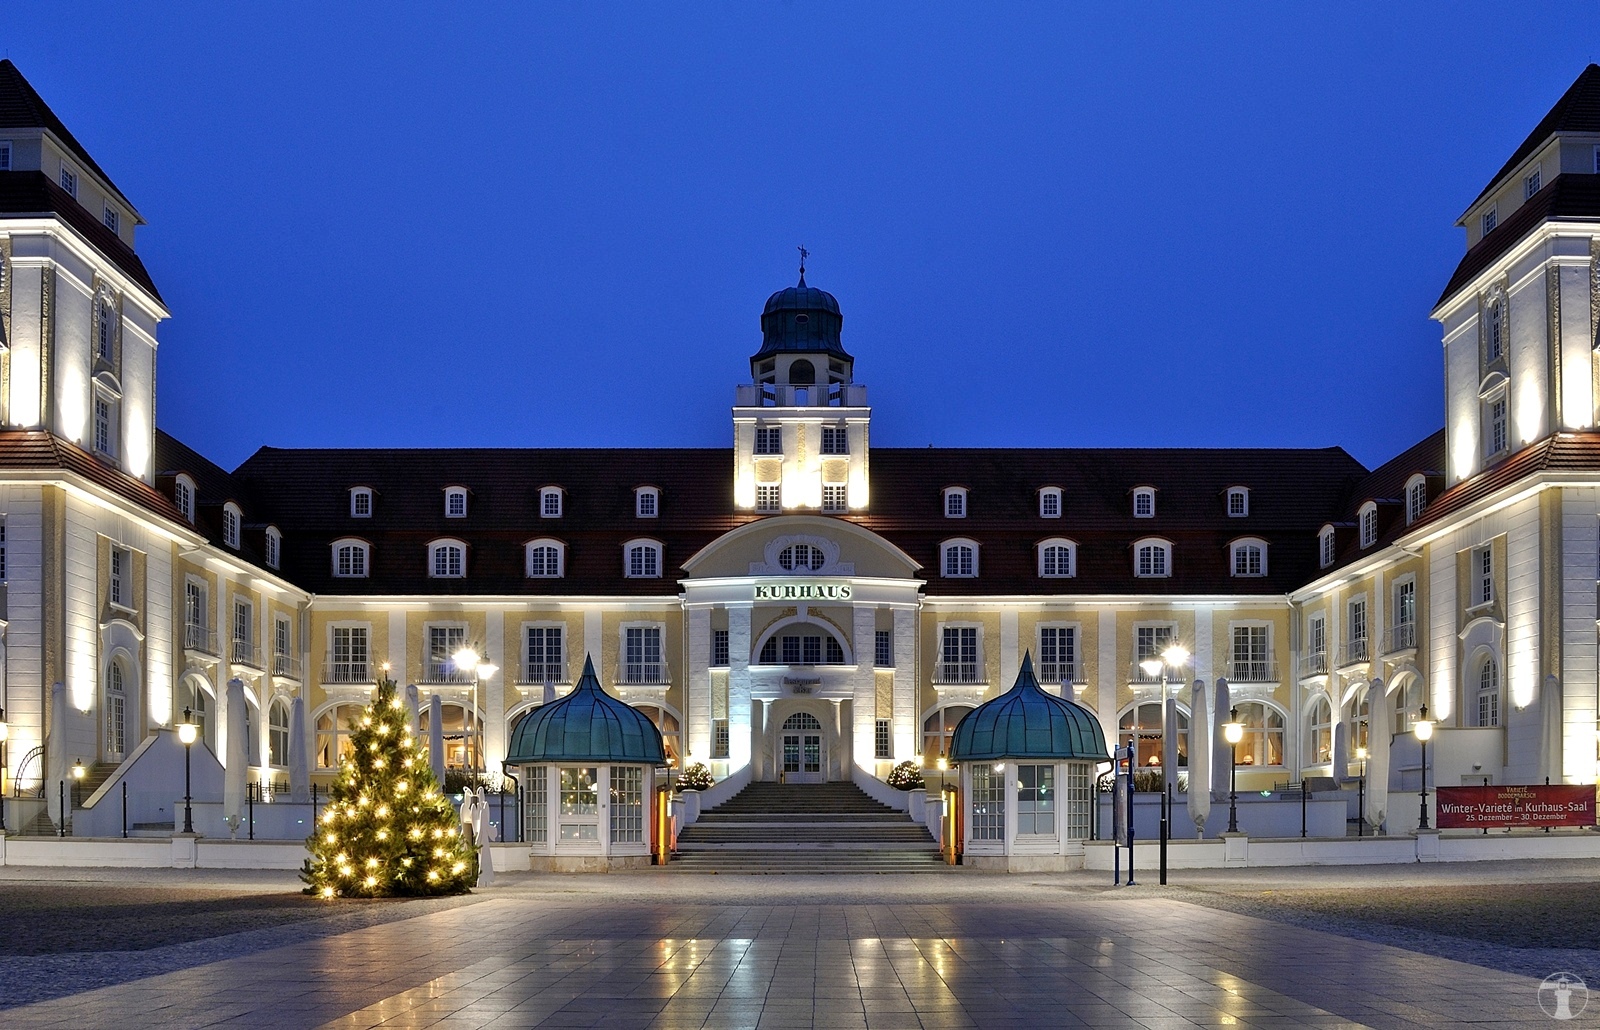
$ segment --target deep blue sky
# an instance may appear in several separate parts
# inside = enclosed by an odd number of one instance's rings
[[[813,251],[808,280],[839,297],[859,379],[870,385],[877,445],[1341,445],[1372,465],[1442,424],[1440,336],[1427,314],[1465,245],[1454,220],[1600,47],[1600,6],[1536,4],[1508,19],[1503,5],[1264,5],[1197,14],[1193,7],[1090,5],[617,4],[461,5],[459,15],[347,5],[109,5],[63,19],[59,5],[10,0],[0,30],[2,47],[147,218],[138,247],[175,315],[161,332],[159,423],[229,467],[269,445],[727,445],[733,384],[746,378],[765,296],[793,281],[797,243]]]

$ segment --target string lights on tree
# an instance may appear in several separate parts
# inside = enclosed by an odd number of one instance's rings
[[[377,685],[371,705],[349,725],[351,752],[345,756],[327,805],[306,845],[310,853],[300,873],[308,894],[326,898],[442,895],[467,893],[477,877],[476,849],[461,832],[458,815],[431,772],[426,748],[411,731],[409,709],[387,676]]]

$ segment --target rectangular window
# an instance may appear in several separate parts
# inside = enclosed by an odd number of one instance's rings
[[[1067,768],[1067,786],[1068,794],[1064,810],[1064,829],[1068,839],[1077,840],[1089,839],[1091,832],[1095,797],[1090,764],[1085,762],[1070,762]]]
[[[1148,489],[1142,489],[1135,492],[1134,497],[1134,517],[1145,518],[1153,517],[1155,512],[1155,496],[1153,491]]]
[[[0,141],[0,171],[8,171],[12,170],[12,143],[9,141]]]
[[[369,490],[353,491],[351,497],[351,513],[352,517],[366,518],[371,516],[372,510],[372,496]]]
[[[646,544],[633,546],[629,550],[629,576],[635,578],[654,578],[660,576],[659,561],[659,549],[653,545]]]
[[[612,766],[610,772],[610,839],[612,843],[642,843],[644,838],[643,769],[639,766]]]
[[[561,819],[559,827],[560,840],[568,842],[598,842],[597,818],[599,809],[598,767],[561,767],[560,772],[559,808]]]
[[[1536,167],[1530,174],[1525,177],[1524,185],[1525,199],[1533,197],[1542,188],[1542,170]]]
[[[1260,545],[1250,544],[1237,544],[1234,550],[1234,565],[1233,574],[1237,577],[1253,577],[1263,575],[1263,550]]]
[[[551,489],[541,492],[541,517],[548,518],[557,518],[562,516],[562,494],[560,490]]]
[[[996,771],[989,763],[980,762],[971,766],[971,839],[975,841],[1003,841],[1005,828],[1005,779],[1003,771]]]
[[[1330,531],[1323,534],[1320,539],[1320,545],[1321,567],[1328,567],[1334,563],[1336,556],[1336,540],[1334,532]]]
[[[891,630],[876,630],[874,640],[874,666],[881,668],[891,668],[895,666],[893,651],[893,635]]]
[[[636,497],[636,516],[642,518],[654,518],[657,514],[657,494],[652,490],[640,490]]]
[[[558,626],[533,626],[526,629],[526,666],[524,670],[524,682],[529,684],[556,683],[565,682],[563,639],[563,628]]]
[[[270,531],[265,534],[265,542],[264,559],[269,568],[276,569],[280,567],[280,554],[281,538],[274,532]]]
[[[976,627],[944,627],[942,631],[940,680],[946,683],[980,683],[979,662]]]
[[[114,358],[114,350],[116,314],[111,305],[104,300],[97,300],[95,305],[97,322],[96,329],[96,337],[98,357],[105,362],[112,362]]]
[[[875,744],[875,759],[888,760],[893,759],[891,720],[887,719],[876,719],[875,724],[874,738]]]
[[[1398,583],[1395,589],[1395,611],[1392,647],[1399,649],[1416,647],[1415,627],[1416,615],[1416,585],[1414,579]]]
[[[207,625],[205,593],[204,586],[191,581],[185,583],[185,627],[202,628]]]
[[[762,512],[777,512],[781,510],[781,486],[776,484],[762,484],[757,486],[757,511]]]
[[[236,599],[234,609],[233,640],[237,643],[248,645],[252,642],[252,606],[247,602]]]
[[[274,655],[278,658],[286,658],[292,656],[292,629],[289,620],[279,617],[275,622],[274,645]]]
[[[467,497],[465,491],[453,490],[446,493],[446,516],[453,518],[465,517],[466,513]]]
[[[97,452],[109,456],[113,455],[112,444],[112,425],[111,402],[103,396],[96,395],[94,402],[94,445]]]
[[[966,514],[966,493],[961,490],[948,490],[945,495],[945,516],[951,518],[964,518]]]
[[[1487,452],[1489,456],[1497,455],[1507,450],[1508,441],[1507,403],[1505,395],[1501,394],[1489,401],[1489,431],[1486,437],[1488,448]]]
[[[1307,623],[1307,652],[1305,674],[1318,674],[1327,672],[1327,660],[1326,621],[1322,614],[1310,616]]]
[[[1059,518],[1061,514],[1061,495],[1059,491],[1053,489],[1040,492],[1040,516],[1044,518]]]
[[[548,785],[547,768],[543,766],[530,766],[520,769],[523,778],[525,839],[530,843],[543,844],[548,842]]]
[[[363,683],[368,681],[368,627],[333,627],[332,632],[332,660],[329,671],[331,681],[335,683]]]
[[[1235,626],[1232,632],[1232,659],[1230,677],[1236,681],[1257,683],[1268,682],[1275,678],[1271,666],[1268,648],[1268,628],[1264,626]]]
[[[756,429],[755,448],[755,453],[759,455],[779,455],[783,454],[782,445],[782,433],[781,426],[758,425]]]
[[[1140,667],[1141,663],[1148,660],[1160,659],[1162,654],[1173,642],[1175,632],[1173,627],[1162,625],[1146,625],[1135,627],[1135,647],[1133,676],[1136,682],[1159,682],[1165,670],[1152,676]]]
[[[730,665],[729,631],[725,629],[712,630],[711,649],[711,667],[726,667]]]
[[[61,188],[75,198],[78,190],[78,175],[63,162],[60,170],[59,181]]]
[[[1144,545],[1139,548],[1138,554],[1137,575],[1141,577],[1164,577],[1168,575],[1167,551],[1165,545]]]
[[[824,426],[822,430],[822,454],[827,455],[845,455],[849,454],[847,430],[844,426]]]
[[[1056,831],[1055,809],[1056,803],[1054,779],[1055,766],[1047,765],[1019,765],[1017,787],[1017,835],[1053,836]]]
[[[1493,582],[1494,576],[1492,547],[1486,546],[1472,550],[1471,555],[1472,583],[1472,607],[1490,604],[1494,598],[1494,589]]]
[[[653,684],[666,682],[664,666],[662,658],[661,627],[629,627],[625,629],[625,645],[623,679],[625,683]]]
[[[1346,658],[1350,661],[1365,661],[1368,657],[1367,601],[1363,598],[1349,602],[1347,609],[1348,632],[1347,637],[1348,644]]]
[[[1076,650],[1075,629],[1071,627],[1060,627],[1046,626],[1039,629],[1039,682],[1044,683],[1072,683],[1076,678]]]
[[[103,224],[114,233],[119,232],[120,218],[118,212],[108,205],[103,208]]]
[[[730,742],[729,720],[724,718],[712,720],[712,759],[725,759],[729,758]]]
[[[823,489],[822,507],[824,512],[831,513],[844,513],[847,509],[847,487],[842,484],[824,484]]]
[[[125,608],[130,606],[131,592],[128,580],[131,570],[131,553],[114,545],[110,550],[109,591],[109,600],[112,605]]]
[[[1497,222],[1497,209],[1492,207],[1481,216],[1481,235],[1485,236],[1489,234],[1496,228]]]
[[[428,682],[443,683],[459,682],[464,683],[475,682],[476,670],[457,670],[454,655],[465,647],[466,628],[458,626],[429,626],[427,630],[428,654],[425,674]]]

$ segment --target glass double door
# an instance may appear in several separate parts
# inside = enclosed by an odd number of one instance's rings
[[[784,722],[781,734],[781,770],[784,783],[823,783],[826,778],[822,727],[820,721],[808,713],[798,713]]]

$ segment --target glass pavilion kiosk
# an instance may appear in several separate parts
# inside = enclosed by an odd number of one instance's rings
[[[586,660],[582,675],[570,693],[533,711],[519,724],[509,744],[506,765],[521,782],[524,836],[530,847],[530,868],[536,871],[601,871],[650,865],[656,770],[667,762],[662,735],[647,715],[602,690],[590,658]]]
[[[1046,693],[1035,679],[1030,655],[1025,655],[1014,687],[967,713],[953,733],[950,756],[960,769],[964,863],[978,869],[1015,872],[1036,872],[1078,869],[1084,866],[1084,842],[1090,835],[1093,813],[1096,765],[1110,761],[1105,737],[1096,714],[1078,703]]]

